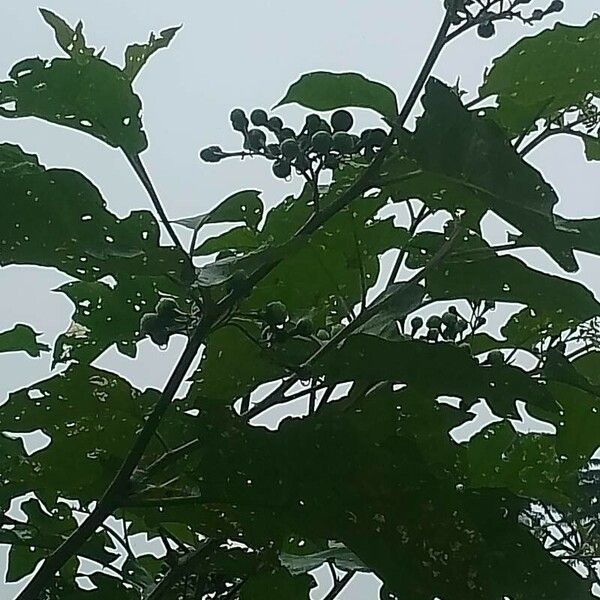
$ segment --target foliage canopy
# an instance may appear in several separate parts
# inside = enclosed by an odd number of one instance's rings
[[[8,118],[35,117],[82,131],[121,151],[146,188],[156,211],[137,210],[122,220],[111,213],[96,186],[77,170],[49,168],[15,144],[0,143],[0,265],[34,265],[57,269],[72,279],[59,289],[73,304],[73,323],[50,348],[38,341],[39,334],[25,323],[0,333],[0,352],[54,353],[51,376],[13,393],[0,408],[1,542],[9,545],[8,582],[34,574],[17,597],[22,600],[116,599],[306,599],[315,582],[310,572],[326,562],[345,572],[327,597],[333,598],[357,571],[374,573],[383,581],[381,599],[588,598],[599,576],[598,466],[593,457],[600,443],[600,305],[585,285],[533,269],[510,251],[528,246],[547,253],[564,271],[578,271],[577,251],[600,255],[600,217],[571,220],[556,214],[557,193],[526,157],[533,148],[557,133],[581,137],[588,160],[600,159],[600,18],[578,27],[560,24],[522,40],[494,62],[474,100],[430,74],[443,48],[472,27],[487,39],[501,20],[541,21],[564,6],[559,0],[537,9],[531,1],[446,0],[444,21],[408,98],[402,103],[390,87],[356,73],[304,73],[276,105],[295,103],[311,111],[299,131],[261,109],[231,111],[231,125],[243,138],[239,150],[208,146],[199,155],[207,163],[251,155],[271,162],[275,178],[304,180],[301,192],[266,210],[259,189],[238,190],[205,213],[171,222],[139,158],[148,145],[133,81],[153,53],[171,44],[177,27],[126,48],[123,67],[111,64],[86,42],[81,22],[73,28],[50,10],[41,11],[65,57],[20,60],[0,84],[0,115]],[[164,390],[139,391],[117,374],[92,365],[111,346],[132,358],[144,337],[163,347],[176,334],[188,343]],[[275,431],[256,426],[255,418],[289,402],[304,403],[304,418],[285,418]],[[492,246],[482,233],[482,218],[491,213],[520,231],[501,246]],[[162,541],[163,556],[132,549],[130,538],[142,533]],[[368,108],[381,116],[381,127],[359,131],[352,108]],[[19,435],[40,430],[51,439],[45,447],[28,455]],[[514,426],[523,414],[540,419],[552,433],[521,433]],[[89,559],[98,567],[83,587],[78,558]],[[11,502],[32,492],[21,504],[27,520],[10,517]],[[412,131],[404,123],[419,100],[424,110]],[[219,236],[207,237],[202,228],[209,223],[230,224]],[[471,439],[458,443],[450,431],[472,427]],[[499,332],[487,326],[491,312],[505,316]],[[486,406],[495,417],[480,425],[473,415]],[[184,398],[174,399],[186,378],[192,383]],[[161,226],[171,236],[170,245],[160,245]]]

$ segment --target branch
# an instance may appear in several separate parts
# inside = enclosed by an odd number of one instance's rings
[[[339,580],[335,581],[333,586],[326,596],[322,600],[334,600],[340,593],[348,584],[354,576],[355,572],[348,572]]]
[[[188,570],[192,568],[197,561],[201,558],[201,554],[208,548],[215,543],[214,540],[206,539],[200,545],[200,546],[182,557],[177,562],[169,571],[165,576],[148,595],[147,600],[158,600],[164,597],[167,593],[171,591],[172,587]]]
[[[173,242],[181,251],[185,253],[183,246],[172,226],[158,196],[158,195],[138,154],[124,153],[129,163],[149,195],[154,207]]]

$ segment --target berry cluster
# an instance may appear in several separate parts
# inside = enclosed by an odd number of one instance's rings
[[[293,170],[310,181],[316,181],[322,169],[336,169],[343,161],[360,154],[370,160],[378,150],[382,148],[387,138],[386,132],[379,128],[364,130],[360,136],[349,132],[354,123],[353,117],[347,110],[338,110],[333,113],[329,122],[315,114],[309,114],[301,131],[297,132],[286,126],[278,116],[269,116],[264,109],[256,109],[251,112],[249,120],[243,109],[234,109],[230,116],[232,128],[243,135],[243,152],[226,152],[218,146],[209,146],[200,152],[200,158],[206,162],[217,162],[225,158],[237,156],[259,155],[273,162],[272,168],[274,176],[284,179],[289,177]]]
[[[311,337],[314,332],[314,324],[312,320],[308,315],[300,318],[294,322],[290,320],[287,308],[284,303],[277,301],[268,303],[260,316],[264,325],[262,332],[262,339],[269,345],[275,341],[281,341],[287,337]]]
[[[182,333],[187,331],[191,321],[198,321],[198,315],[193,316],[181,310],[176,300],[170,297],[160,299],[153,312],[144,314],[140,320],[140,333],[148,336],[156,344],[160,346],[165,346],[168,342],[170,337],[176,333]]]
[[[528,16],[522,13],[518,6],[530,4],[533,0],[513,0],[505,5],[494,0],[445,0],[445,6],[450,12],[452,19],[452,24],[456,26],[469,26],[469,24],[477,26],[477,33],[481,38],[488,39],[494,36],[496,32],[495,22],[500,20],[518,18],[524,23],[529,24],[539,21],[548,15],[562,11],[564,7],[564,0],[552,0],[545,9],[536,9]]]
[[[440,315],[432,315],[424,322],[422,317],[416,315],[411,321],[411,334],[414,338],[424,323],[428,329],[423,339],[434,342],[440,339],[447,341],[459,342],[463,340],[466,332],[469,327],[474,332],[481,327],[486,324],[487,320],[483,315],[487,312],[494,309],[495,305],[493,301],[485,301],[472,307],[473,311],[472,318],[468,320],[461,316],[455,306],[450,306],[447,311]]]

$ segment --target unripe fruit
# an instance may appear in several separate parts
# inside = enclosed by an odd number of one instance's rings
[[[495,307],[495,302],[490,300],[486,300],[484,303],[484,309],[487,311],[493,310]]]
[[[439,328],[442,322],[442,321],[440,317],[436,315],[432,315],[427,319],[426,323],[427,327],[431,329],[435,329]]]
[[[306,117],[305,124],[305,128],[308,134],[312,135],[318,131],[319,132],[321,119],[317,114],[311,114]]]
[[[453,314],[458,316],[458,311],[456,307],[457,306],[451,305],[450,307],[449,305],[448,309],[447,309],[449,313]]]
[[[294,131],[290,128],[282,128],[277,134],[277,136],[280,142],[282,142],[287,139],[295,139],[296,136]]]
[[[332,146],[334,150],[336,150],[342,154],[351,154],[354,146],[353,140],[351,136],[347,133],[342,131],[337,131],[332,137]]]
[[[494,36],[495,32],[495,24],[491,21],[484,21],[478,25],[477,29],[477,33],[480,37],[484,39],[488,39]]]
[[[548,6],[547,12],[551,13],[555,12],[559,12],[563,10],[564,8],[564,2],[561,0],[553,0],[549,7]]]
[[[423,326],[423,319],[419,316],[415,316],[411,321],[411,328],[413,333],[415,332]]]
[[[297,321],[294,332],[297,335],[307,337],[313,333],[314,329],[314,323],[310,317],[303,317]]]
[[[352,127],[353,123],[353,117],[348,111],[344,110],[338,110],[332,114],[331,121],[331,125],[334,131],[339,132],[347,132]]]
[[[290,176],[291,172],[291,167],[290,163],[284,160],[278,160],[272,164],[272,171],[276,178],[284,179]]]
[[[332,142],[332,136],[327,132],[323,131],[319,131],[313,135],[311,139],[311,145],[314,151],[320,154],[324,155],[328,153],[331,148]]]
[[[281,152],[284,157],[288,159],[292,160],[298,156],[299,152],[299,147],[297,142],[293,139],[286,139],[281,144]]]
[[[371,129],[368,139],[371,146],[381,147],[385,144],[387,137],[387,133],[381,128]]]
[[[140,320],[140,333],[147,335],[158,328],[159,323],[159,319],[158,314],[154,312],[150,312],[143,315]]]
[[[277,157],[281,155],[281,148],[279,144],[272,143],[267,145],[267,150],[273,157]]]
[[[247,134],[247,142],[249,149],[257,151],[264,148],[266,140],[266,135],[262,130],[258,129],[250,129]]]
[[[282,119],[276,116],[269,118],[266,125],[268,129],[269,129],[274,132],[276,132],[280,131],[283,127],[283,123]]]
[[[159,316],[174,316],[178,312],[179,308],[177,302],[172,298],[163,298],[156,304],[156,311]]]
[[[222,149],[218,146],[210,146],[200,151],[200,157],[204,162],[215,163],[220,161],[224,156]]]
[[[329,333],[324,329],[321,329],[317,331],[316,336],[319,340],[326,341],[330,339]]]
[[[268,116],[266,112],[262,109],[256,109],[251,112],[250,119],[252,123],[256,126],[265,126],[268,121]]]
[[[169,332],[164,329],[158,329],[150,333],[150,337],[153,343],[159,346],[164,346],[168,343],[170,335]]]
[[[450,312],[447,312],[443,314],[441,319],[442,323],[448,327],[455,327],[457,323],[458,319],[456,315]]]
[[[556,350],[561,353],[564,354],[566,350],[566,343],[562,341],[558,343],[557,343],[555,347]]]
[[[503,353],[499,350],[493,350],[489,352],[487,357],[487,361],[490,365],[494,366],[498,366],[504,363],[504,357]]]
[[[265,310],[265,320],[269,325],[274,326],[281,325],[286,321],[287,317],[287,310],[286,305],[279,301],[275,301],[266,305]]]
[[[437,340],[440,334],[440,333],[439,329],[435,328],[430,328],[427,334],[427,339],[433,341]]]
[[[480,317],[477,317],[475,321],[475,327],[477,328],[481,327],[486,324],[487,320],[485,317]]]
[[[237,131],[245,131],[247,128],[249,123],[247,117],[242,109],[233,109],[230,115],[230,119],[233,129]]]
[[[458,332],[461,333],[465,331],[468,327],[468,325],[467,321],[461,318],[457,322],[456,327]]]

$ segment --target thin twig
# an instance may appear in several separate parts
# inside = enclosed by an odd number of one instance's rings
[[[353,572],[347,572],[342,578],[334,582],[333,586],[326,596],[322,600],[334,600],[340,593],[349,583],[353,577],[355,573]]]
[[[140,180],[147,192],[162,222],[174,244],[179,247],[181,251],[185,253],[183,246],[172,226],[149,176],[138,154],[130,154],[126,152],[125,155],[132,168]]]

